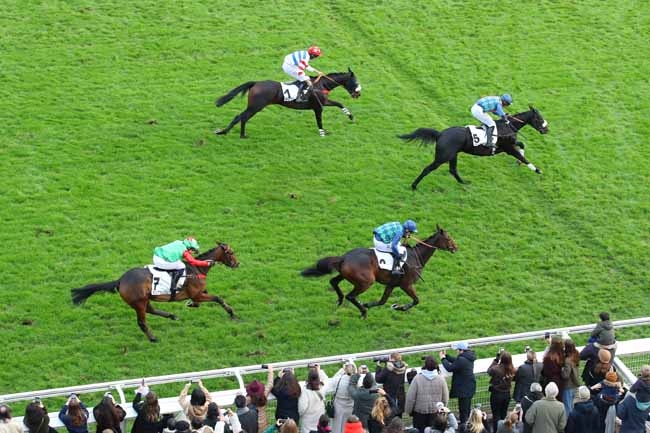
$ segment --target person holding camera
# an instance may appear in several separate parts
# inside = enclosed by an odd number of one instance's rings
[[[536,352],[532,350],[529,346],[525,346],[526,357],[526,361],[517,368],[514,379],[515,385],[513,394],[513,398],[516,403],[520,403],[529,390],[532,383],[539,382],[543,366],[537,359]]]
[[[517,404],[512,412],[504,419],[499,421],[497,427],[496,433],[523,433],[523,424],[522,409],[520,404]]]
[[[146,386],[143,381],[139,388],[137,388],[134,400],[132,406],[137,415],[132,428],[131,433],[161,433],[165,426],[167,418],[161,416],[159,403],[157,395]]]
[[[374,379],[372,374],[368,373],[363,377],[362,387],[357,386],[360,376],[358,373],[352,376],[348,387],[348,391],[354,402],[353,409],[353,415],[357,416],[361,422],[364,429],[368,431],[368,420],[376,399],[380,396],[386,395],[383,389],[377,389]]]
[[[11,409],[9,406],[2,404],[0,407],[0,433],[23,433],[24,430],[21,424],[12,421],[12,414]]]
[[[89,413],[84,404],[79,399],[75,393],[71,394],[66,402],[61,409],[58,416],[61,422],[65,425],[68,432],[71,433],[88,433],[87,420],[88,422]]]
[[[300,433],[307,433],[317,429],[320,417],[325,411],[323,386],[327,381],[328,377],[317,363],[309,371],[305,384],[301,391],[298,401],[298,412],[300,416]]]
[[[199,420],[201,421],[203,426],[209,427],[211,431],[219,433],[238,433],[242,432],[242,428],[241,423],[236,413],[234,413],[229,409],[221,410],[216,402],[211,402],[208,406],[207,414],[204,420],[194,416],[193,420]],[[197,421],[193,421],[194,425]]]
[[[109,392],[106,392],[100,403],[93,408],[93,413],[96,424],[96,433],[103,433],[104,430],[111,430],[115,433],[122,433],[121,426],[122,421],[126,418],[126,412],[120,405],[116,405],[113,395]]]
[[[476,354],[469,347],[468,342],[460,342],[451,346],[458,351],[458,356],[454,357],[448,354],[444,351],[439,352],[443,366],[447,372],[452,373],[452,381],[450,393],[450,398],[458,398],[459,414],[461,424],[465,423],[469,417],[472,399],[476,391],[476,379],[474,375],[474,363],[476,359]]]
[[[437,403],[442,402],[445,407],[448,404],[449,396],[448,386],[444,378],[441,376],[438,364],[433,356],[426,356],[424,365],[420,372],[413,380],[408,390],[405,403],[405,412],[413,417],[413,427],[418,429],[420,433],[424,432],[425,427],[432,425],[433,417],[437,410]]]
[[[275,419],[290,419],[297,423],[301,420],[298,409],[298,403],[302,390],[292,368],[284,368],[275,380],[270,393],[275,396],[277,403],[275,414]],[[269,364],[268,369],[272,374],[273,367]]]
[[[454,415],[441,401],[436,404],[436,411],[433,416],[431,426],[425,427],[424,433],[455,433],[458,428],[458,423]]]
[[[500,349],[487,372],[490,377],[490,384],[489,388],[490,396],[490,404],[492,415],[492,423],[493,427],[492,431],[496,432],[497,428],[498,422],[506,418],[508,408],[511,397],[511,384],[516,372],[512,362],[511,354],[503,349]]]
[[[259,381],[255,380],[246,385],[246,395],[249,409],[255,411],[257,415],[258,430],[251,433],[262,433],[268,426],[267,407],[269,394],[273,384],[273,373],[269,369],[269,372],[266,386]]]
[[[298,433],[298,426],[294,420],[290,418],[284,419],[280,418],[275,421],[275,423],[267,428],[263,433]]]
[[[397,402],[397,411],[394,416],[401,417],[405,406],[405,376],[408,365],[402,361],[402,356],[396,352],[391,354],[387,357],[375,358],[377,365],[375,375],[376,383],[383,384],[383,388],[389,396]],[[384,367],[381,366],[385,363]]]
[[[47,409],[38,397],[28,404],[23,421],[24,425],[30,430],[30,433],[56,433],[55,429],[49,427],[49,421],[50,421]]]
[[[192,390],[191,396],[188,400],[188,391],[194,381],[194,379],[185,385],[179,397],[179,403],[187,419],[190,420],[194,417],[204,419],[206,415],[208,406],[212,401],[212,396],[200,379],[196,381],[197,387]]]
[[[481,410],[480,403],[473,409],[472,409],[467,421],[461,424],[460,429],[459,428],[460,433],[489,433],[487,421],[487,414]]]
[[[325,388],[326,394],[329,393],[333,394],[334,416],[331,425],[332,433],[343,433],[347,418],[353,413],[354,401],[349,392],[349,387],[352,375],[356,373],[356,367],[352,361],[347,361],[336,373],[331,380],[328,381]]]

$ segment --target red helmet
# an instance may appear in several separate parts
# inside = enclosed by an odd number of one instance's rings
[[[308,50],[308,54],[309,54],[316,57],[321,55],[321,51],[319,47],[317,46],[311,46]]]

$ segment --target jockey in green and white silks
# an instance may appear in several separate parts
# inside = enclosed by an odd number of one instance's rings
[[[480,99],[471,107],[471,112],[474,117],[486,126],[486,147],[494,148],[496,147],[494,143],[492,143],[492,132],[496,126],[495,122],[488,113],[492,113],[499,116],[508,123],[507,117],[503,109],[504,107],[508,107],[512,102],[512,97],[507,93],[500,96],[487,96]]]
[[[193,257],[192,252],[199,253],[199,244],[192,236],[182,240],[178,240],[165,245],[154,248],[153,263],[156,268],[169,271],[172,276],[172,288],[174,288],[175,284],[182,275],[185,270],[185,263],[180,259],[184,259],[191,265],[199,267],[210,267],[214,262],[210,260],[198,260]]]
[[[398,247],[401,239],[410,237],[410,233],[417,233],[416,223],[412,220],[408,220],[403,224],[396,222],[392,222],[386,223],[376,228],[373,232],[373,239],[374,247],[379,251],[391,253],[394,257],[392,275],[401,275],[403,272],[400,267],[400,255]]]

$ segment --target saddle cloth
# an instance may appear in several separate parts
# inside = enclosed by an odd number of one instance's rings
[[[467,125],[466,128],[468,128],[472,137],[472,141],[474,146],[481,146],[487,144],[487,137],[486,130],[482,127],[477,127],[473,125]],[[496,126],[493,130],[492,139],[492,143],[496,143],[497,139],[497,129]]]
[[[297,99],[299,89],[295,81],[290,83],[281,83],[283,97],[285,102],[289,102],[294,101]]]
[[[160,295],[171,294],[171,276],[168,272],[164,270],[160,270],[153,265],[145,266],[153,276],[152,281],[151,295]],[[179,279],[177,284],[176,289],[181,289],[186,279],[186,270],[183,274]]]
[[[393,256],[391,253],[380,251],[375,248],[373,248],[377,258],[378,264],[380,269],[389,270],[389,271],[393,269],[393,263],[394,261]],[[402,259],[400,265],[401,269],[406,261],[407,255],[407,249],[401,245],[397,247],[399,252],[402,256]]]

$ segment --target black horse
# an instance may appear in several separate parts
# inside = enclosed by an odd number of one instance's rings
[[[329,99],[329,92],[339,86],[344,86],[353,99],[360,97],[361,87],[353,71],[349,67],[346,73],[332,73],[311,78],[313,83],[313,90],[305,101],[298,102],[294,101],[285,102],[280,81],[249,81],[235,88],[215,102],[217,107],[224,105],[240,93],[244,94],[248,91],[248,102],[246,110],[236,116],[225,129],[217,129],[214,134],[225,135],[239,122],[241,122],[240,138],[246,138],[245,131],[246,122],[257,113],[269,105],[277,104],[294,109],[314,111],[320,135],[324,136],[327,132],[323,129],[322,120],[322,112],[324,106],[334,106],[339,108],[353,121],[354,117],[348,108],[336,101]]]
[[[544,119],[539,111],[530,105],[531,110],[513,115],[508,115],[509,125],[502,120],[496,121],[498,136],[495,150],[484,146],[475,146],[469,129],[465,127],[451,127],[440,132],[433,129],[420,128],[409,134],[399,135],[398,137],[408,141],[418,139],[427,144],[436,141],[435,160],[422,170],[421,174],[412,183],[411,187],[414,191],[422,179],[441,165],[449,161],[449,171],[459,183],[465,183],[457,171],[457,154],[461,152],[481,156],[491,156],[495,154],[504,152],[516,158],[540,175],[541,171],[524,157],[523,144],[517,140],[517,132],[526,125],[530,125],[542,134],[546,134],[548,130],[548,124]]]

